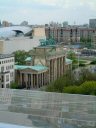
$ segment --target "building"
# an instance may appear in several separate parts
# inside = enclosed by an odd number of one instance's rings
[[[53,39],[54,37],[54,41],[55,40],[59,43],[70,44],[68,43],[74,44],[75,42],[75,44],[79,42],[80,42],[80,29],[73,27],[75,28],[70,28],[60,27],[54,28],[56,27],[46,27],[45,30],[47,40],[48,39],[52,37]]]
[[[27,51],[31,50],[35,47],[39,45],[40,41],[39,43],[39,39],[34,38],[36,39],[30,39],[30,37],[16,37],[18,38],[13,38],[2,40],[0,40],[0,53],[3,54],[10,54],[14,52],[19,50],[23,50]]]
[[[96,33],[96,29],[95,28],[81,27],[56,27],[58,28],[54,27],[45,27],[46,39],[55,38],[53,39],[57,41],[57,43],[72,44],[76,44],[82,42],[84,42],[91,43],[91,39],[94,33]]]
[[[11,24],[7,21],[2,21],[2,27],[9,27],[10,25]]]
[[[89,27],[94,29],[95,28],[96,30],[96,19],[90,19],[89,22]]]
[[[20,26],[28,26],[28,21],[24,21],[22,22],[21,22]]]
[[[64,21],[63,23],[63,27],[68,27],[68,21]]]
[[[85,41],[89,39],[90,40],[95,32],[96,32],[96,29],[92,28],[86,28],[82,27],[81,29],[80,27],[80,37],[81,41],[83,38]]]
[[[94,33],[92,37],[92,48],[96,49],[96,33]]]
[[[40,44],[40,39],[46,39],[45,33],[45,29],[43,28],[32,28],[34,29],[27,27],[11,27],[13,28],[9,27],[11,28],[7,29],[7,31],[4,28],[5,35],[4,33],[2,34],[1,32],[1,35],[3,35],[3,38],[1,38],[0,43],[0,53],[3,54],[11,54],[11,53],[16,51],[19,50],[23,50],[27,51],[31,50],[35,47],[39,46]],[[7,32],[7,34],[5,33]]]
[[[13,55],[1,54],[0,55],[0,88],[9,88],[11,83],[14,82],[14,56]]]
[[[65,57],[65,53],[60,46],[41,46],[39,47],[34,48],[34,51],[31,59],[30,57],[26,59],[26,66],[21,65],[23,66],[17,65],[15,66],[16,74],[16,80],[18,83],[20,85],[27,88],[38,88],[48,84],[54,81],[58,78],[65,74],[68,71],[66,70],[70,70],[71,72],[72,66],[72,61],[66,60]]]

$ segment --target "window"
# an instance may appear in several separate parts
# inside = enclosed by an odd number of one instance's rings
[[[4,76],[1,76],[1,82],[4,82]]]
[[[14,73],[12,71],[10,74],[10,77],[13,77],[14,75]]]
[[[4,66],[2,67],[1,68],[1,72],[5,71],[4,70]]]
[[[6,88],[9,88],[9,84],[6,84]]]
[[[9,75],[6,75],[6,82],[10,81],[9,80]]]
[[[4,85],[2,83],[2,88],[4,88]]]
[[[12,70],[14,66],[12,64]]]

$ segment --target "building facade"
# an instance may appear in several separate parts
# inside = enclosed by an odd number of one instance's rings
[[[80,30],[77,28],[71,28],[57,27],[58,28],[47,27],[46,29],[45,27],[46,38],[48,39],[52,37],[53,38],[59,43],[63,43],[66,44],[70,43],[70,42],[74,44],[75,43],[80,42]]]
[[[11,83],[14,82],[14,76],[15,78],[14,73],[14,57],[15,56],[11,55],[0,54],[0,88],[9,88]]]
[[[27,88],[36,88],[41,87],[50,83],[54,81],[58,78],[64,75],[67,71],[68,68],[68,70],[70,69],[71,71],[72,67],[72,62],[70,63],[69,64],[68,60],[66,64],[65,53],[62,49],[61,51],[61,47],[57,46],[51,47],[53,46],[40,46],[42,47],[38,47],[34,48],[34,53],[32,55],[32,61],[31,59],[29,60],[28,58],[28,62],[25,63],[29,65],[27,66],[21,66],[21,67],[17,65],[16,68],[16,76],[20,78],[16,78],[16,80],[18,83],[20,85]]]
[[[96,30],[96,19],[90,19],[89,22],[89,27],[94,29],[95,28]]]
[[[0,54],[10,54],[14,52],[19,50],[23,50],[27,51],[31,50],[35,47],[39,46],[40,44],[40,39],[46,39],[45,33],[45,29],[43,28],[34,28],[31,33],[31,38],[30,36],[26,37],[24,36],[18,37],[14,37],[2,39],[0,41]]]
[[[54,38],[54,41],[55,39],[58,43],[71,44],[75,44],[79,43],[83,41],[84,42],[91,42],[92,35],[96,32],[96,29],[94,28],[79,27],[66,27],[68,28],[62,27],[46,27],[45,29],[46,37],[47,39]]]
[[[96,34],[95,32],[92,36],[92,48],[96,49]]]
[[[11,24],[7,21],[2,21],[2,27],[9,27],[10,25]]]

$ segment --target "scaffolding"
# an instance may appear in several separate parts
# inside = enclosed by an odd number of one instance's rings
[[[96,96],[83,95],[56,93],[45,92],[41,91],[23,90],[22,90],[1,89],[0,90],[0,122],[15,124],[26,126],[31,126],[43,128],[96,128]],[[6,117],[11,117],[9,118]],[[4,116],[5,114],[5,118]],[[15,119],[16,117],[16,121]]]

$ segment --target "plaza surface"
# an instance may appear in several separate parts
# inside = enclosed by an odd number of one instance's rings
[[[27,127],[38,128],[96,128],[96,97],[94,96],[87,96],[81,95],[53,93],[49,93],[40,91],[24,90],[16,90],[4,89],[0,89],[0,122],[1,122],[0,126],[3,122],[3,127],[8,124],[10,125],[14,125],[11,127],[14,128],[16,124],[17,127],[16,128],[19,128],[18,126]]]

